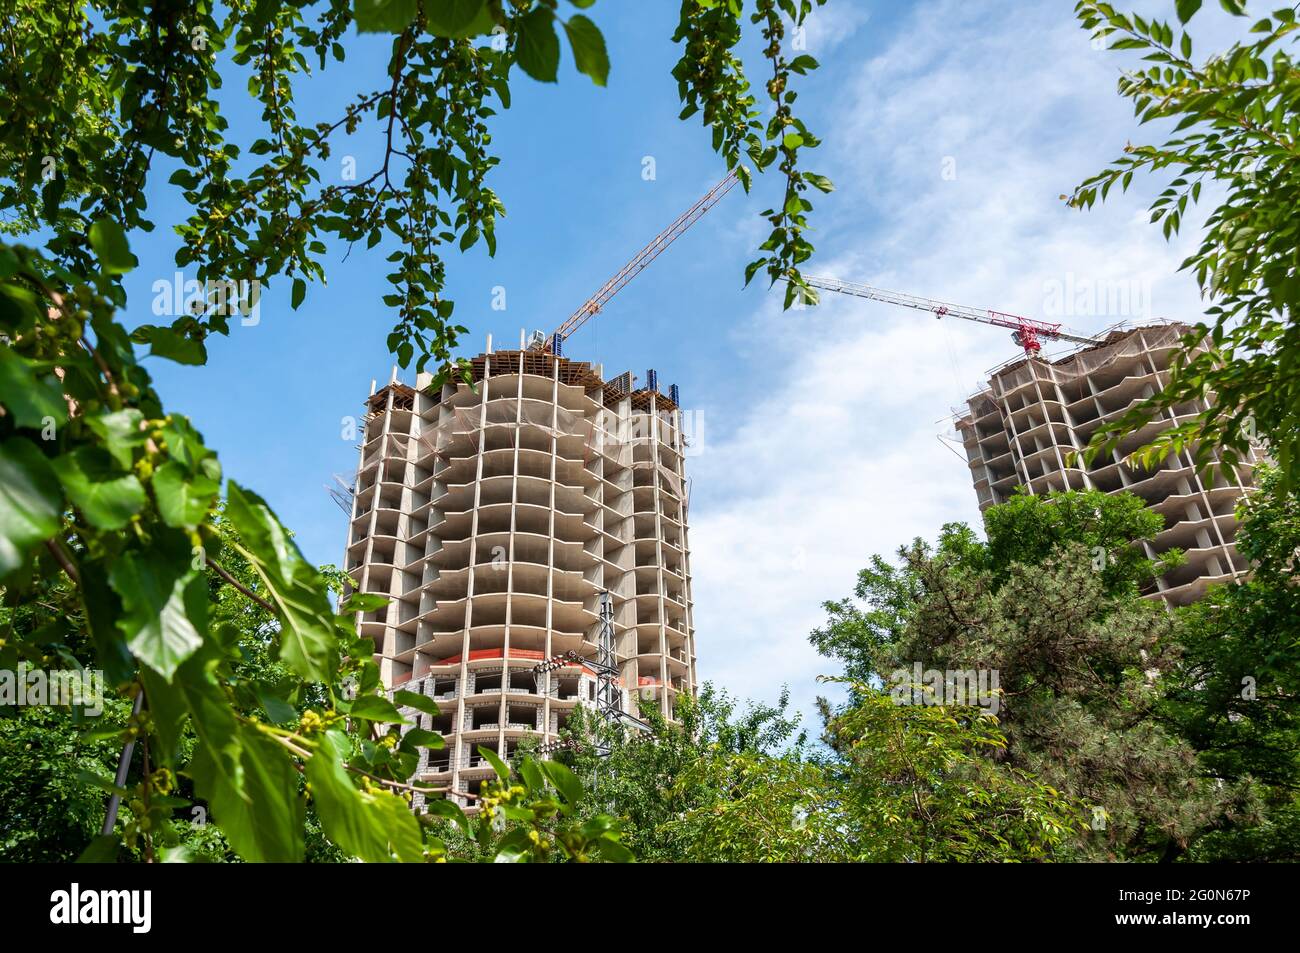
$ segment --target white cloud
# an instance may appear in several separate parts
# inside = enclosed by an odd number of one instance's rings
[[[805,21],[802,48],[793,52],[807,52],[818,57],[825,55],[853,36],[869,20],[870,15],[864,4],[857,2],[833,2],[825,6],[815,8]]]
[[[812,124],[825,135],[822,159],[840,189],[818,203],[820,255],[812,271],[1027,316],[1045,316],[1051,289],[1064,284],[1134,282],[1149,288],[1155,315],[1183,319],[1200,314],[1192,278],[1174,274],[1195,232],[1169,246],[1147,219],[1142,198],[1120,196],[1086,214],[1066,209],[1058,196],[1114,157],[1134,128],[1130,110],[1114,93],[1115,54],[1094,50],[1063,8],[939,0],[914,6],[883,50],[864,63],[849,46],[822,63],[845,93]],[[1017,354],[1005,331],[834,295],[804,315],[780,315],[774,296],[733,334],[741,376],[749,378],[747,407],[705,408],[708,418],[738,421],[727,433],[708,432],[705,452],[688,462],[695,489],[691,514],[695,619],[702,674],[744,695],[771,700],[787,681],[799,706],[810,712],[816,674],[834,671],[807,643],[808,632],[823,620],[822,601],[846,596],[873,553],[889,554],[917,534],[931,538],[946,520],[979,521],[967,467],[937,440],[944,416],[987,377],[987,369]],[[1098,331],[1121,316],[1071,313],[1062,320],[1084,331]],[[956,179],[943,178],[945,156],[956,160]]]

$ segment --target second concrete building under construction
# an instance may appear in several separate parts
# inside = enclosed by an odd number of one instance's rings
[[[1162,431],[1190,421],[1207,406],[1203,399],[1172,407],[1123,439],[1111,453],[1086,464],[1081,454],[1099,428],[1163,389],[1169,378],[1169,363],[1188,327],[1180,324],[1164,324],[1112,331],[1103,341],[1053,361],[1026,356],[994,370],[988,388],[970,399],[968,413],[958,420],[981,510],[1006,501],[1018,489],[1035,494],[1066,490],[1128,491],[1142,498],[1164,521],[1163,530],[1143,547],[1150,558],[1176,548],[1185,552],[1186,562],[1153,583],[1149,596],[1182,605],[1198,599],[1210,584],[1228,581],[1248,571],[1247,560],[1236,551],[1236,504],[1250,487],[1256,452],[1237,474],[1225,470],[1216,451],[1206,472],[1198,472],[1188,448],[1170,455],[1154,470],[1141,470],[1126,457]]]

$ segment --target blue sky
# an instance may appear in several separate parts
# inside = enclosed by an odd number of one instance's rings
[[[954,407],[1015,350],[1004,332],[843,298],[806,312],[785,314],[759,281],[742,291],[742,271],[765,232],[759,216],[781,187],[769,177],[749,197],[736,189],[566,344],[566,356],[603,363],[608,374],[654,367],[704,422],[694,459],[691,519],[700,674],[747,696],[771,699],[786,682],[807,711],[829,666],[806,645],[822,601],[847,595],[866,560],[954,519],[979,523],[967,468],[939,439]],[[1138,136],[1128,107],[1113,91],[1125,54],[1093,49],[1063,0],[1010,4],[977,0],[927,0],[910,4],[831,0],[811,21],[806,44],[823,68],[800,82],[799,112],[824,142],[806,161],[839,187],[816,201],[813,272],[1041,317],[1064,284],[1139,287],[1142,314],[1068,314],[1065,323],[1088,332],[1125,317],[1193,318],[1201,312],[1195,285],[1175,272],[1188,241],[1166,245],[1143,211],[1149,189],[1081,215],[1057,199]],[[677,4],[604,1],[590,11],[605,33],[613,63],[608,87],[600,90],[565,66],[558,87],[518,77],[512,108],[494,122],[494,145],[503,160],[491,182],[506,205],[494,260],[480,248],[448,260],[449,285],[469,356],[481,350],[487,334],[513,347],[522,328],[551,330],[726,171],[696,119],[679,123],[671,38]],[[358,414],[373,377],[386,381],[393,363],[383,343],[394,317],[383,305],[383,248],[327,258],[328,287],[313,286],[299,312],[289,310],[287,282],[265,293],[259,324],[210,341],[208,366],[195,369],[149,360],[169,408],[189,414],[221,457],[228,476],[264,494],[315,563],[340,562],[346,522],[323,486],[356,466],[355,441],[341,439],[341,418]],[[382,38],[352,36],[347,66],[305,86],[298,108],[303,120],[335,118],[349,94],[377,83],[387,52]],[[131,323],[152,321],[150,283],[173,274],[174,235],[163,228],[131,239],[142,264],[129,283]],[[159,224],[181,218],[180,198],[163,175],[149,197]],[[378,138],[364,133],[333,155],[355,155],[360,178],[379,160]],[[250,118],[242,78],[230,77],[230,114],[237,127]],[[1208,10],[1202,30],[1222,42],[1224,17]],[[1172,3],[1147,2],[1138,9],[1172,15]],[[506,289],[506,310],[489,307],[496,286]],[[655,157],[656,179],[641,178],[644,157]]]

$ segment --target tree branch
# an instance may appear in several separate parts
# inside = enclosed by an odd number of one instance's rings
[[[205,562],[211,568],[227,583],[271,613],[276,615],[276,609],[270,604],[241,583],[219,564],[205,553]]]

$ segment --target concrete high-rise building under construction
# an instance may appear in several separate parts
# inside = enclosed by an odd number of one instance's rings
[[[1247,561],[1236,551],[1236,504],[1251,485],[1250,466],[1260,458],[1255,452],[1236,475],[1222,470],[1217,457],[1205,478],[1201,478],[1186,448],[1168,457],[1157,469],[1146,471],[1131,466],[1124,458],[1161,431],[1188,421],[1206,406],[1200,401],[1175,406],[1123,440],[1108,457],[1097,457],[1090,465],[1071,455],[1084,449],[1097,429],[1163,388],[1168,379],[1171,358],[1187,326],[1168,323],[1111,332],[1101,344],[1082,349],[1055,361],[1022,357],[992,372],[988,388],[969,399],[969,411],[958,420],[981,510],[1006,501],[1019,485],[1031,493],[1086,489],[1133,492],[1165,520],[1163,530],[1143,548],[1151,559],[1175,547],[1186,552],[1186,563],[1157,580],[1149,595],[1178,605],[1199,599],[1209,584],[1230,580],[1248,570]]]
[[[586,660],[597,657],[601,593],[609,592],[622,707],[635,715],[639,702],[652,699],[664,715],[696,682],[682,418],[675,387],[660,394],[652,371],[640,389],[630,374],[604,381],[600,368],[537,349],[495,350],[471,360],[473,387],[458,381],[433,389],[429,375],[420,375],[415,388],[393,381],[368,398],[345,564],[356,590],[390,596],[388,607],[358,616],[360,633],[374,640],[384,683],[435,698],[441,714],[410,716],[447,739],[444,751],[421,751],[418,780],[449,788],[463,805],[493,771],[476,749],[481,745],[507,758],[526,736],[553,742],[578,703],[596,707],[597,681],[592,667],[575,662],[535,676],[537,663],[573,651]]]

